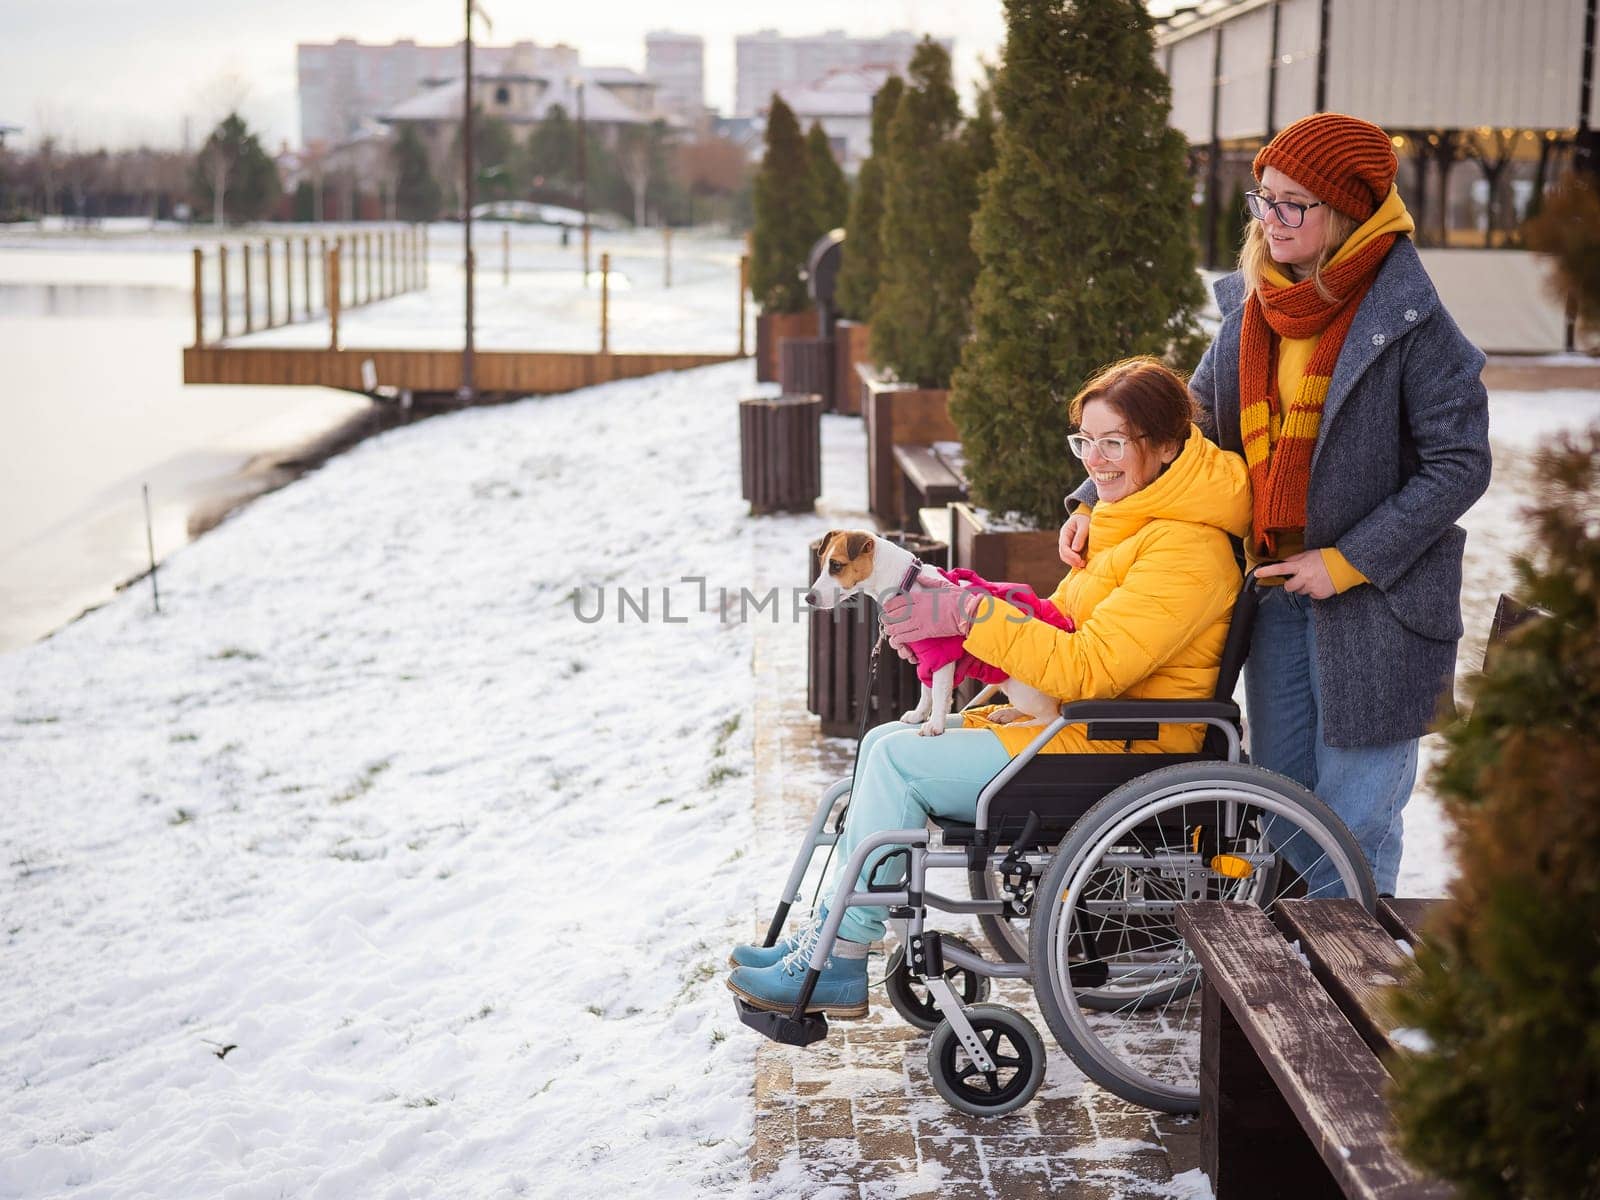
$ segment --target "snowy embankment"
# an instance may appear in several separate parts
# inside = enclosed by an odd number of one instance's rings
[[[752,527],[738,493],[733,400],[750,386],[748,361],[441,418],[383,435],[254,505],[162,566],[160,617],[143,585],[43,643],[0,659],[0,795],[5,795],[3,920],[7,980],[0,990],[0,1196],[161,1197],[631,1195],[699,1195],[745,1178],[753,1040],[734,1022],[720,968],[766,882],[743,855],[751,840],[751,627],[694,609],[685,574],[737,587],[751,578]],[[616,622],[615,588],[653,591],[650,621]],[[587,624],[574,614],[573,588],[589,613],[606,588],[606,620]],[[679,624],[661,621],[659,589],[672,585]]]

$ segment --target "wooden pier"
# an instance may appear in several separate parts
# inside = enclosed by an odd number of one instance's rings
[[[282,241],[281,253],[274,256],[271,241],[215,248],[217,289],[208,308],[206,253],[197,246],[193,252],[194,344],[183,351],[183,380],[191,384],[317,386],[432,404],[456,403],[464,376],[462,350],[342,347],[339,317],[345,310],[427,287],[427,243],[425,226],[373,231],[337,232]],[[736,353],[611,353],[609,323],[609,255],[601,255],[599,351],[595,353],[473,350],[473,399],[480,402],[563,392],[607,382],[726,362],[746,357],[747,257],[740,262],[737,299],[738,349]],[[317,320],[327,324],[327,346],[263,347],[228,344],[235,303],[243,317],[242,333]],[[229,263],[236,248],[242,265],[243,294],[230,292]],[[282,304],[275,303],[274,261],[282,266]],[[262,269],[259,287],[253,278],[253,249],[258,250]],[[256,300],[264,300],[258,322]],[[218,339],[206,337],[215,327]]]
[[[274,348],[211,346],[184,349],[184,382],[191,383],[295,386],[314,385],[367,394],[362,364],[370,360],[379,385],[436,401],[454,397],[462,379],[462,351],[437,350]],[[495,351],[477,350],[474,355],[474,384],[480,401],[524,395],[557,393],[611,381],[726,362],[742,357],[737,354],[649,354]]]

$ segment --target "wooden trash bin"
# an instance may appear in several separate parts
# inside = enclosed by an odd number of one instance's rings
[[[879,632],[879,606],[863,597],[857,597],[838,609],[813,611],[809,616],[807,710],[821,718],[821,732],[827,736],[855,737],[858,732],[895,719],[916,706],[921,691],[915,666],[901,659],[886,643],[880,651],[877,671],[868,700],[868,716],[863,730],[859,706],[863,687],[870,671],[871,653]],[[942,567],[947,565],[948,545],[916,533],[884,533],[885,539],[912,550],[925,564]],[[810,544],[807,582],[819,577],[821,539]]]
[[[742,495],[750,503],[752,516],[778,512],[810,512],[820,494],[820,417],[824,406],[821,396],[813,394],[787,395],[740,400],[739,413]]]
[[[778,381],[785,394],[816,394],[822,396],[825,411],[834,411],[838,408],[833,363],[833,339],[818,337],[791,337],[783,338],[778,347],[779,365]]]

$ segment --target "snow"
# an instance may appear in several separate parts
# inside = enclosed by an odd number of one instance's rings
[[[142,588],[0,664],[0,791],[7,795],[5,941],[11,985],[0,994],[0,1083],[9,1098],[0,1144],[0,1196],[625,1194],[643,1177],[656,1195],[698,1195],[744,1178],[753,1042],[731,1018],[721,966],[771,872],[750,864],[750,628],[688,607],[686,623],[580,623],[568,597],[575,587],[658,587],[692,573],[735,586],[750,578],[751,526],[738,495],[736,454],[705,452],[729,437],[748,362],[429,421],[379,437],[255,505],[165,564],[159,618]]]
[[[792,621],[718,598],[797,574],[802,543],[827,527],[826,515],[753,522],[739,497],[735,400],[756,390],[746,361],[437,418],[379,436],[244,511],[163,564],[159,617],[142,585],[41,643],[0,658],[0,796],[5,796],[3,926],[8,985],[0,991],[0,1197],[453,1197],[729,1194],[746,1188],[754,1037],[735,1022],[722,981],[726,951],[773,895],[792,847],[757,845],[752,818],[752,619]],[[1469,516],[1466,665],[1475,665],[1494,592],[1510,585],[1531,446],[1600,417],[1600,393],[1496,394],[1496,484]],[[618,250],[641,303],[618,345],[714,349],[732,340],[734,243],[708,243],[680,291],[644,286],[649,250],[641,239]],[[588,301],[558,246],[529,246],[529,277],[486,313],[486,343],[536,319],[543,349],[584,342]],[[1402,892],[1438,895],[1451,874],[1442,820],[1425,787],[1409,809]],[[435,290],[350,315],[346,331],[425,337],[456,301]],[[860,441],[859,421],[827,418],[828,470]],[[1210,1195],[1191,1171],[1171,1182],[1174,1197]],[[619,605],[621,592],[652,604],[648,621]]]

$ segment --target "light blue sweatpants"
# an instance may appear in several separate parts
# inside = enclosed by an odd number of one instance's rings
[[[853,793],[836,853],[840,859],[824,894],[831,897],[851,853],[868,835],[888,829],[921,828],[930,815],[972,822],[981,790],[1012,758],[997,735],[988,729],[961,729],[955,716],[942,736],[922,737],[916,727],[894,722],[873,728],[862,738]],[[886,907],[851,907],[843,916],[839,934],[850,941],[869,942],[881,939],[885,931]],[[856,887],[863,891],[873,866],[894,851],[890,846],[871,854]],[[879,884],[903,881],[904,871],[899,860],[879,873]]]

